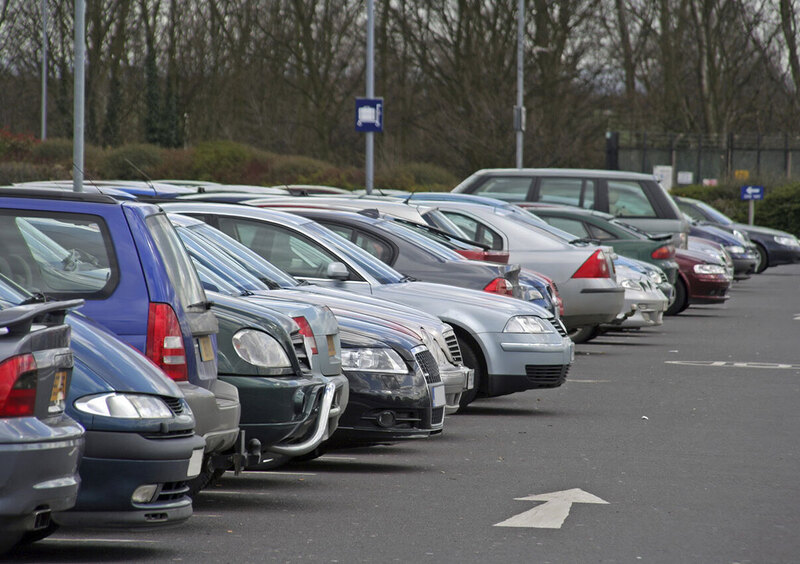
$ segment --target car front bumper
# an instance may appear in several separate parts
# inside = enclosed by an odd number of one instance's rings
[[[713,279],[709,278],[702,278],[695,277],[690,280],[688,302],[690,304],[710,304],[721,303],[725,301],[729,298],[728,292],[731,282],[731,277],[724,275],[718,275],[718,277]]]
[[[205,441],[195,434],[173,438],[150,438],[134,432],[86,431],[86,450],[80,465],[82,484],[74,510],[53,514],[54,521],[65,526],[114,527],[151,527],[181,522],[192,515],[192,503],[188,493],[187,481],[195,477],[200,470]],[[149,502],[139,503],[132,501],[133,492],[142,485],[156,485],[155,493]]]
[[[568,338],[557,333],[532,334],[528,333],[501,333],[485,333],[480,335],[487,365],[488,381],[482,392],[489,396],[499,396],[530,389],[557,387],[564,383],[569,366],[574,358],[574,343]]]
[[[463,365],[457,366],[449,365],[439,365],[440,376],[445,388],[446,405],[445,406],[445,414],[452,414],[457,412],[459,408],[459,403],[462,393],[472,388],[474,384],[474,370]]]
[[[237,387],[216,378],[208,390],[185,382],[178,383],[181,390],[194,415],[195,421],[195,433],[203,438],[206,443],[205,452],[210,455],[227,451],[233,447],[239,434],[239,428],[241,409]]]

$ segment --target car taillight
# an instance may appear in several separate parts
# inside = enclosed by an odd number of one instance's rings
[[[573,275],[572,278],[610,278],[610,273],[605,253],[600,248],[589,257]]]
[[[36,389],[38,377],[36,362],[33,356],[28,353],[6,359],[0,365],[0,417],[18,417],[33,416],[35,412]]]
[[[456,252],[462,256],[470,260],[474,260],[481,261],[485,260],[485,252],[481,250],[477,249],[457,249]]]
[[[675,247],[671,245],[664,245],[654,250],[651,254],[651,258],[659,260],[664,260],[673,258],[675,255]]]
[[[513,294],[513,286],[509,281],[502,277],[498,277],[485,286],[483,290],[487,292],[494,293],[501,295],[512,296]]]
[[[485,253],[485,261],[497,263],[508,264],[509,258],[509,251],[491,250],[487,250]]]
[[[292,318],[297,324],[300,330],[300,334],[304,336],[305,342],[309,345],[312,354],[317,354],[318,352],[316,341],[311,328],[305,317],[300,316]]]
[[[183,337],[177,317],[173,309],[169,304],[151,302],[149,308],[146,348],[146,355],[172,379],[176,381],[188,381],[188,370]]]

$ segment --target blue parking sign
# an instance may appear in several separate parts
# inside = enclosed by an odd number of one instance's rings
[[[741,200],[747,201],[748,200],[763,200],[764,196],[764,186],[759,186],[747,185],[741,187]]]
[[[383,98],[356,98],[355,113],[355,130],[358,132],[383,132]]]

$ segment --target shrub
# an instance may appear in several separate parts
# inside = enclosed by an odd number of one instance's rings
[[[0,159],[7,160],[22,160],[29,156],[32,149],[38,142],[31,134],[17,134],[5,129],[0,128]]]
[[[208,180],[231,183],[240,183],[245,167],[252,157],[252,150],[247,146],[235,142],[222,140],[202,143],[195,147],[193,153],[193,169],[195,178],[202,180]]]
[[[108,151],[100,160],[98,166],[101,177],[106,179],[121,180],[143,180],[140,170],[148,176],[152,175],[162,161],[162,149],[154,145],[142,144],[123,145],[122,147]]]
[[[451,188],[457,184],[459,180],[453,173],[446,169],[437,165],[429,163],[410,163],[399,167],[403,170],[406,171],[412,175],[414,180],[414,185],[419,187],[444,186]]]
[[[271,176],[272,180],[276,183],[287,184],[319,184],[326,175],[325,172],[331,170],[331,165],[323,161],[309,157],[294,155],[280,155],[275,157],[274,161],[272,165]]]
[[[0,185],[6,185],[19,182],[24,182],[44,180],[67,180],[71,178],[69,168],[58,165],[44,164],[37,164],[26,162],[0,162]]]
[[[61,138],[52,138],[41,142],[33,147],[31,151],[31,157],[35,162],[44,163],[64,163],[71,164],[73,156],[73,145],[71,139]]]
[[[157,179],[191,179],[195,178],[194,165],[194,157],[192,149],[184,149],[164,149],[162,152],[162,159],[158,166],[154,167],[153,171],[152,178]]]
[[[758,224],[789,232],[796,235],[800,235],[800,182],[777,187],[766,192],[764,201],[755,203],[755,219]]]

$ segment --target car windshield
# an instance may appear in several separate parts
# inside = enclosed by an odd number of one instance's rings
[[[299,282],[293,277],[284,271],[276,267],[261,256],[228,235],[206,223],[200,223],[185,227],[187,230],[205,240],[213,243],[224,253],[257,278],[269,286],[288,288],[298,286]]]
[[[324,245],[331,247],[344,255],[380,283],[384,284],[399,283],[404,281],[404,276],[353,243],[339,236],[323,226],[313,222],[303,223],[303,230]]]
[[[392,220],[387,220],[378,224],[378,226],[399,237],[419,247],[421,247],[437,258],[444,261],[463,260],[463,257],[454,251],[411,229]]]
[[[711,218],[715,222],[725,225],[731,225],[735,222],[730,218],[709,205],[705,203],[697,200],[694,204],[703,210],[704,214]]]
[[[525,212],[520,209],[519,211],[500,208],[495,208],[495,213],[502,216],[508,217],[518,222],[523,223],[530,227],[546,234],[550,236],[554,236],[559,239],[568,242],[575,240],[574,235],[551,225],[534,215]]]
[[[468,238],[464,231],[460,228],[442,212],[435,208],[429,210],[422,214],[423,219],[430,225],[452,235],[462,238]]]
[[[0,303],[5,307],[19,305],[31,296],[23,289],[14,283],[8,278],[2,274],[0,274]]]
[[[649,235],[646,231],[642,230],[635,226],[617,218],[612,218],[609,222],[622,229],[632,234],[638,238],[649,238]]]
[[[468,243],[468,236],[464,236],[465,240],[463,241],[450,236],[450,235],[430,226],[423,225],[403,219],[394,218],[393,222],[402,226],[441,245],[446,247],[451,250],[462,249],[477,251],[483,250],[481,247]]]

